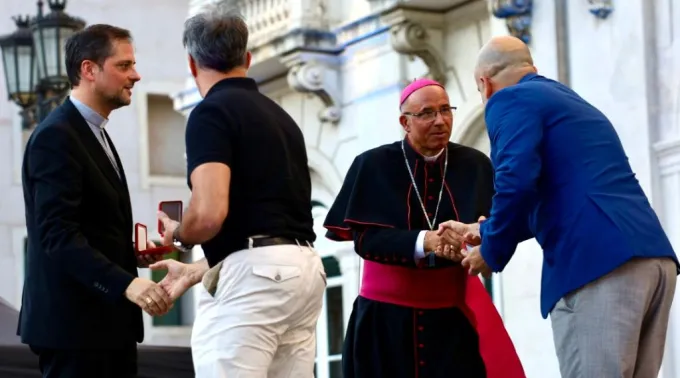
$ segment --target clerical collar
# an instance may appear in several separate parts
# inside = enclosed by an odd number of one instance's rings
[[[98,113],[74,97],[69,95],[70,100],[86,121],[90,125],[103,129],[109,121]]]
[[[427,162],[435,162],[440,157],[444,150],[443,148],[440,152],[433,156],[424,156],[423,154],[423,159]]]
[[[417,159],[420,158],[424,160],[425,162],[430,163],[436,162],[442,155],[445,148],[440,151],[434,156],[427,156],[423,155],[416,150],[412,145],[408,138],[405,138],[405,142],[407,154],[409,158],[413,158]]]

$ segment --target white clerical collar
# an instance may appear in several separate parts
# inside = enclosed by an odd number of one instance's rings
[[[425,156],[423,155],[424,160],[427,162],[435,162],[441,155],[445,149],[442,149],[440,152],[433,156]]]
[[[76,98],[72,96],[68,96],[73,104],[87,122],[92,125],[103,130],[108,122],[108,120]]]

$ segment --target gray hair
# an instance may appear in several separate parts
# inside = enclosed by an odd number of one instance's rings
[[[184,25],[183,44],[189,54],[196,62],[199,67],[214,70],[220,72],[226,72],[245,64],[248,40],[248,29],[245,20],[237,9],[226,6],[222,1],[205,7],[202,11],[186,20]]]

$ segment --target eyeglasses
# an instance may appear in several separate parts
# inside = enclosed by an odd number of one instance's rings
[[[436,119],[438,113],[442,115],[443,118],[448,118],[452,117],[453,113],[457,108],[452,106],[448,106],[437,110],[430,110],[417,113],[405,112],[401,114],[411,116],[418,118],[420,120],[428,122]]]

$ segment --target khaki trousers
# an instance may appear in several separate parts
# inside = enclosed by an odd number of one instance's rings
[[[293,245],[278,245],[238,251],[232,254],[205,275],[203,284],[198,287],[200,297],[191,340],[193,362],[197,378],[312,378],[314,374],[314,364],[316,348],[316,324],[321,310],[326,284],[326,277],[320,257],[311,247]]]

